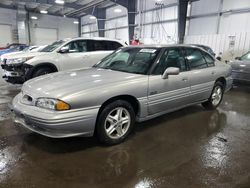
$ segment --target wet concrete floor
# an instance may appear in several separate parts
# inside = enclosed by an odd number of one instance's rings
[[[139,188],[163,187],[170,188],[208,187],[229,188],[250,188],[250,87],[241,86],[235,88],[224,96],[223,102],[218,110],[212,111],[206,111],[199,105],[186,108],[137,125],[134,132],[127,141],[119,145],[108,147],[99,144],[95,138],[83,138],[51,139],[30,132],[14,124],[10,118],[8,106],[14,95],[19,92],[20,88],[2,84],[0,88],[0,186],[5,188],[12,187],[24,188],[35,187],[75,187],[95,188],[99,187],[128,188],[132,187]]]

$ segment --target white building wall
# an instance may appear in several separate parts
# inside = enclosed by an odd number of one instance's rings
[[[97,20],[95,19],[90,19],[91,15],[87,15],[81,18],[82,25],[81,28],[82,35],[81,33],[81,36],[86,37],[97,37],[98,35],[98,31]]]
[[[170,6],[178,2],[175,0],[163,0],[158,2],[154,1],[140,0],[142,1],[138,1],[138,10],[142,12],[136,16],[136,24],[138,24],[135,34],[139,37],[141,42],[145,44],[168,44],[177,42],[178,32],[177,20],[178,16],[178,9],[177,5],[173,6]],[[163,8],[168,5],[168,7]]]
[[[0,46],[4,46],[8,43],[16,42],[15,40],[14,33],[17,27],[16,14],[17,14],[16,10],[6,9],[0,8],[0,35],[1,33],[0,42]]]
[[[57,30],[57,38],[56,40],[67,38],[71,38],[79,36],[78,35],[78,25],[73,23],[75,19],[61,17],[48,15],[36,14],[31,14],[30,16],[36,15],[38,18],[37,20],[31,20],[30,23],[31,40],[31,44],[36,45],[42,45],[40,44],[34,44],[34,33],[36,28],[46,29],[50,30],[53,29]],[[50,40],[49,42],[48,37],[44,36],[45,38],[43,39],[49,43],[50,43],[54,42],[54,38]],[[39,40],[42,41],[42,39]]]
[[[106,17],[107,21],[105,23],[105,37],[107,37],[121,40],[125,42],[129,43],[128,23],[127,10],[125,7],[119,5],[106,9]],[[121,11],[120,13],[116,13],[114,10],[116,9],[120,9]],[[120,16],[125,16],[123,17],[118,17]],[[119,18],[116,18],[117,17]],[[123,28],[120,28],[121,27]],[[116,29],[117,28],[119,29]]]
[[[185,43],[195,43],[209,45],[215,50],[216,54],[223,53],[223,59],[230,59],[240,55],[250,50],[250,12],[238,13],[231,13],[230,10],[236,10],[250,8],[250,1],[248,0],[209,0],[202,0],[198,1],[192,2],[190,12],[190,17],[194,16],[215,13],[219,11],[219,7],[221,6],[221,10],[228,13],[223,13],[220,17],[217,15],[200,17],[190,19],[188,23],[188,27],[185,39]]]

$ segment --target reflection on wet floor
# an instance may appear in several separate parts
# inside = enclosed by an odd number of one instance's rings
[[[21,87],[0,86],[0,187],[108,187],[133,187],[137,188],[154,187],[217,187],[221,188],[226,187],[245,188],[250,187],[250,165],[249,161],[250,151],[250,87],[236,87],[226,95],[219,109],[212,111],[206,111],[199,105],[189,107],[137,125],[134,132],[127,141],[119,145],[108,147],[100,145],[95,138],[83,138],[51,139],[30,132],[16,125],[11,121],[8,105],[14,95],[18,93]]]

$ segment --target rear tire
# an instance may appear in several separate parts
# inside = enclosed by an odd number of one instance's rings
[[[219,81],[218,80],[215,84],[210,97],[207,102],[202,103],[202,105],[205,109],[212,110],[217,108],[220,104],[223,98],[224,91],[224,87],[222,83]]]
[[[37,69],[33,72],[32,77],[33,78],[44,75],[54,72],[50,67],[41,67]]]
[[[100,142],[109,145],[113,145],[118,144],[124,141],[128,136],[132,130],[134,126],[135,120],[135,113],[133,108],[129,102],[122,100],[118,100],[111,103],[104,107],[99,116],[97,121],[96,130],[97,136]]]

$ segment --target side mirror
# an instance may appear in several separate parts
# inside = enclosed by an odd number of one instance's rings
[[[68,53],[69,51],[69,47],[67,46],[62,47],[59,51],[59,53]]]
[[[180,69],[175,67],[170,67],[168,68],[164,71],[164,72],[162,76],[162,79],[167,79],[169,75],[178,75],[180,73]]]
[[[235,60],[241,60],[241,58],[239,57],[235,57]]]

